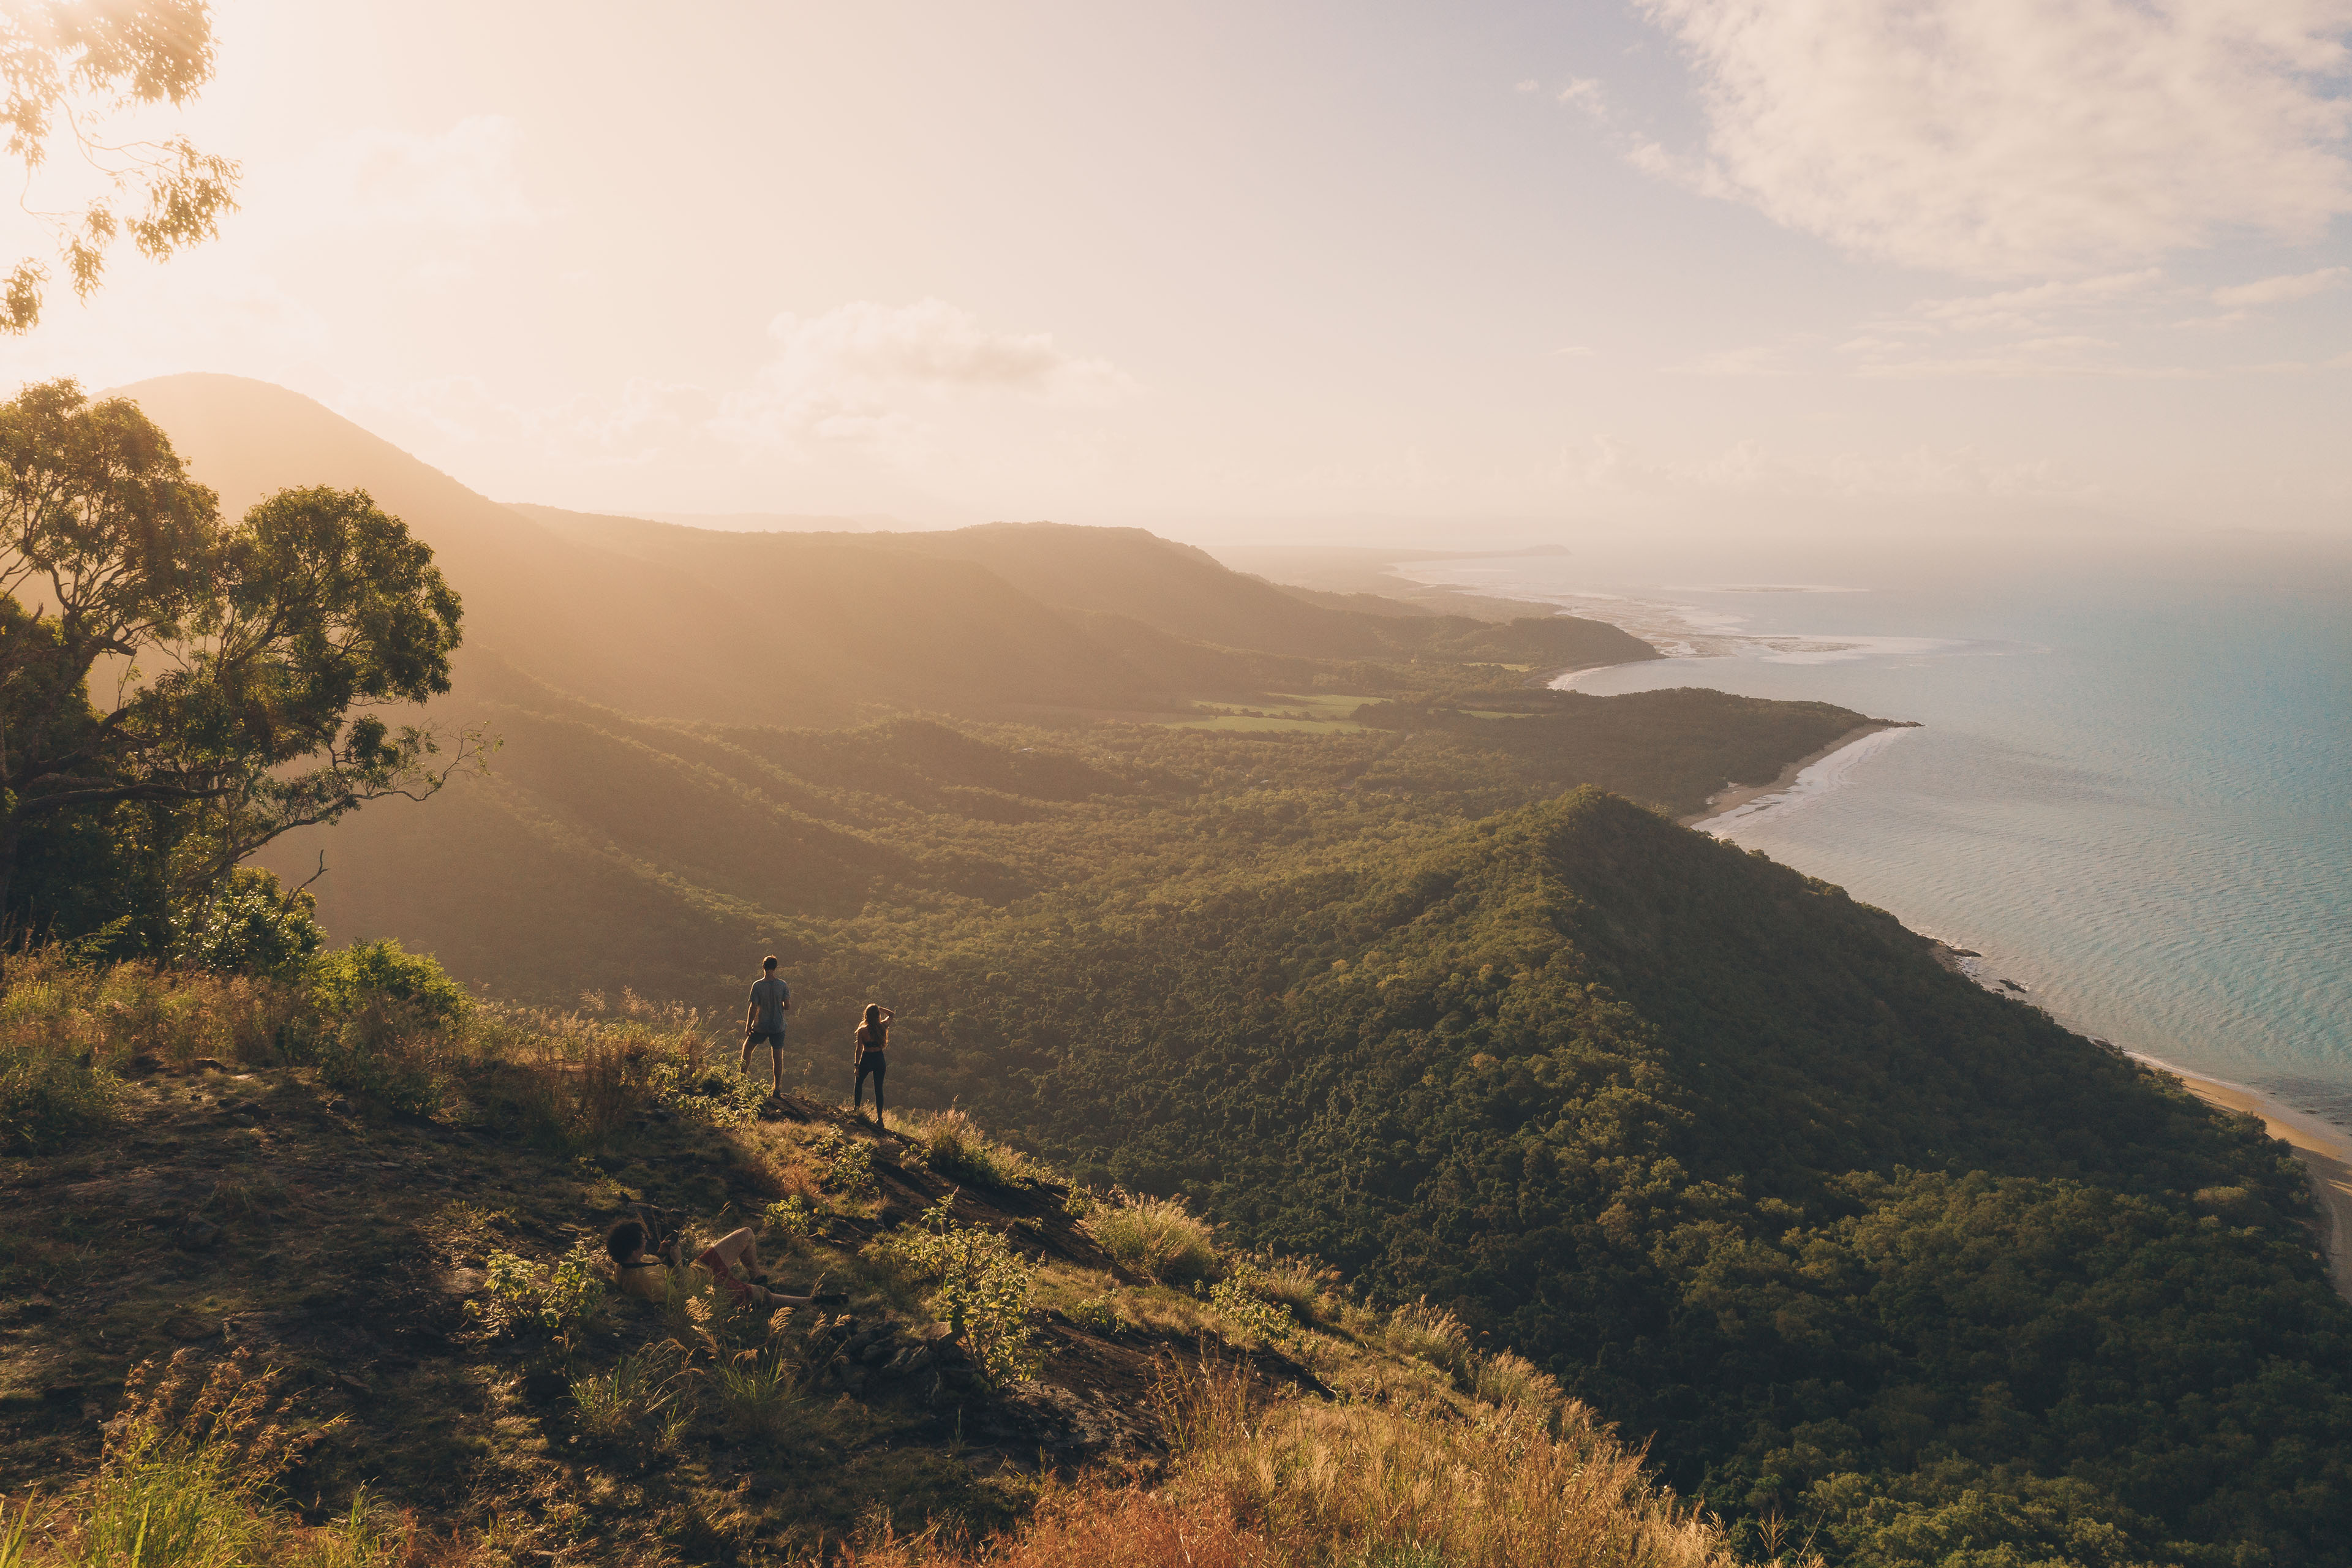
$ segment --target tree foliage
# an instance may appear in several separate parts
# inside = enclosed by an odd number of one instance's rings
[[[185,136],[112,142],[102,132],[107,117],[163,103],[182,107],[212,78],[215,63],[209,6],[204,0],[20,0],[0,10],[0,125],[6,129],[6,155],[21,163],[29,186],[61,135],[103,181],[103,190],[76,211],[40,211],[78,297],[87,298],[100,285],[110,249],[125,235],[150,259],[164,259],[181,247],[216,237],[219,216],[234,207],[238,165],[196,148]],[[0,288],[0,330],[22,334],[37,323],[50,271],[41,258],[18,260]]]
[[[53,859],[57,838],[79,839],[84,863],[56,875],[68,889],[122,869],[124,837],[135,839],[159,903],[184,903],[208,895],[247,855],[293,826],[333,821],[370,798],[428,795],[478,748],[467,736],[441,762],[441,740],[416,725],[393,729],[377,710],[446,692],[462,610],[425,546],[360,491],[284,489],[224,526],[212,492],[190,479],[165,436],[122,399],[89,403],[70,381],[31,386],[0,409],[0,900],[20,862]]]

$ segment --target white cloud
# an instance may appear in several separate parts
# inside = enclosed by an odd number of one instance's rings
[[[976,390],[1087,399],[1125,390],[1127,379],[1107,362],[1076,358],[1058,349],[1050,334],[989,331],[974,315],[935,298],[895,307],[865,300],[847,304],[813,318],[779,315],[769,329],[782,348],[765,374],[779,388]]]
[[[1708,194],[1746,201],[1778,222],[1864,254],[1916,266],[1992,276],[2074,270],[2148,258],[2242,227],[2305,240],[2352,207],[2352,174],[2344,148],[2352,103],[2344,94],[2352,2],[2339,0],[1642,0],[1645,11],[1684,46],[1696,68],[1708,127],[1703,156],[1680,156],[1649,142],[1629,150],[1636,164]]]
[[[2210,295],[2214,303],[2231,310],[2294,301],[2342,287],[2352,276],[2352,268],[2337,266],[2302,274],[2273,277],[2247,284],[2217,289]]]
[[[1602,84],[1598,79],[1581,78],[1573,79],[1556,95],[1558,103],[1579,109],[1597,119],[1606,119],[1608,111]]]
[[[1537,90],[1539,85],[1538,81],[1533,79],[1522,79],[1515,84],[1514,90],[1522,93],[1531,93]]]
[[[519,127],[509,118],[493,115],[469,118],[437,134],[373,127],[328,142],[315,151],[301,176],[307,210],[320,218],[353,226],[392,226],[443,231],[479,231],[535,223],[539,215],[525,195],[517,157],[521,140]]]
[[[2162,285],[2163,270],[2152,268],[2135,271],[2052,281],[1991,294],[1924,300],[1911,312],[1918,321],[1961,331],[2031,331],[2057,312],[2107,306],[2145,298]]]

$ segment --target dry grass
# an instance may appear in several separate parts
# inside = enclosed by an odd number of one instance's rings
[[[885,1125],[911,1141],[925,1163],[946,1178],[981,1188],[1003,1188],[1045,1174],[1019,1152],[988,1137],[971,1117],[957,1108],[937,1112],[889,1112]]]
[[[124,1411],[110,1425],[101,1468],[88,1482],[45,1506],[28,1500],[0,1526],[0,1561],[10,1568],[236,1568],[259,1563],[295,1568],[389,1568],[415,1560],[420,1538],[411,1520],[376,1506],[362,1489],[344,1518],[324,1527],[307,1527],[278,1506],[277,1480],[326,1429],[298,1430],[274,1386],[275,1373],[254,1370],[240,1351],[199,1376],[189,1352],[182,1352],[159,1375],[144,1364],[131,1375]]]
[[[1190,1212],[1181,1198],[1161,1199],[1119,1193],[1092,1209],[1082,1222],[1087,1232],[1121,1266],[1161,1284],[1180,1286],[1208,1278],[1217,1271],[1217,1254],[1212,1226]]]
[[[1423,1361],[1453,1375],[1468,1381],[1473,1370],[1474,1357],[1468,1331],[1451,1311],[1429,1305],[1425,1300],[1398,1308],[1391,1316],[1382,1334],[1383,1346],[1391,1355]]]
[[[1179,1449],[1170,1479],[1155,1490],[1090,1479],[1045,1489],[1030,1521],[978,1552],[931,1537],[902,1542],[878,1530],[845,1554],[852,1568],[946,1568],[983,1562],[994,1568],[1297,1568],[1345,1563],[1473,1568],[1728,1568],[1738,1561],[1721,1529],[1654,1486],[1633,1456],[1598,1428],[1581,1405],[1565,1405],[1552,1420],[1519,1409],[1457,1421],[1299,1399],[1265,1400],[1240,1373],[1220,1371],[1169,1387],[1166,1413]]]

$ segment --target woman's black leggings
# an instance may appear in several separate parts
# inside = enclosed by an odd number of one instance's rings
[[[853,1111],[861,1109],[866,1079],[870,1075],[873,1079],[876,1114],[877,1118],[884,1113],[884,1082],[887,1067],[886,1059],[878,1055],[868,1055],[858,1061],[853,1097]]]

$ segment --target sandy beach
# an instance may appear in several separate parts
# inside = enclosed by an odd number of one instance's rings
[[[2306,1168],[2320,1206],[2323,1245],[2336,1289],[2352,1302],[2352,1137],[2319,1118],[2282,1105],[2244,1086],[2195,1075],[2155,1058],[2130,1052],[2135,1059],[2176,1076],[2192,1094],[2216,1107],[2260,1117],[2271,1135],[2289,1142]]]
[[[1764,797],[1790,792],[1805,770],[1863,740],[1884,731],[1916,726],[1893,721],[1872,721],[1850,730],[1827,745],[1788,764],[1771,783],[1751,785],[1731,785],[1711,798],[1706,811],[1679,819],[1683,826],[1693,826],[1727,815]]]

